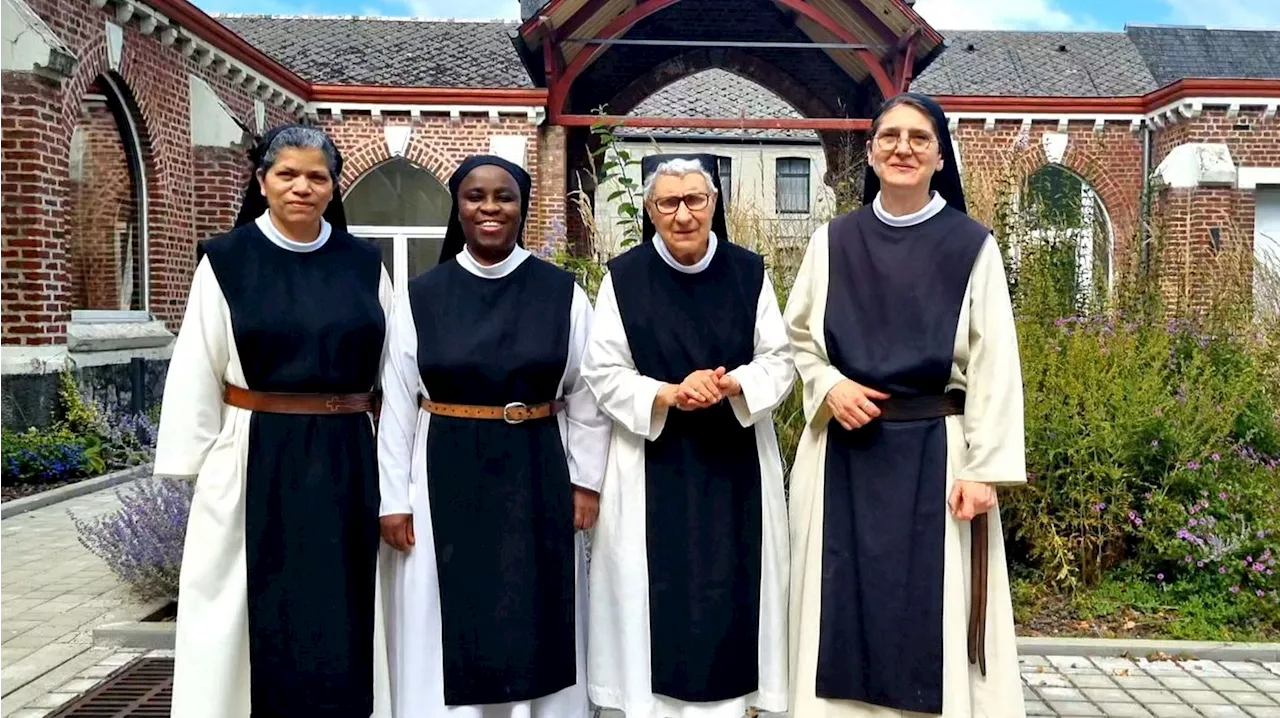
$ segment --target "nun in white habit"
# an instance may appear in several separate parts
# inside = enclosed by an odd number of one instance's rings
[[[270,130],[250,155],[256,169],[233,230],[200,244],[186,311],[168,368],[155,463],[156,475],[195,478],[180,577],[172,713],[175,718],[268,718],[290,716],[341,718],[389,715],[377,595],[378,489],[373,416],[392,288],[376,247],[347,233],[337,186],[343,164],[334,144],[320,129],[291,125]]]
[[[646,220],[643,243],[612,261],[597,298],[596,319],[582,374],[614,426],[598,525],[592,540],[589,661],[590,696],[597,705],[623,710],[628,718],[740,718],[750,709],[785,711],[787,696],[786,646],[787,534],[782,469],[771,413],[791,391],[794,371],[781,314],[761,256],[728,242],[724,209],[718,200],[714,155],[658,155],[644,158]]]
[[[588,711],[585,668],[585,587],[584,531],[594,524],[610,428],[578,372],[591,321],[591,303],[571,274],[530,254],[522,242],[533,183],[522,167],[492,155],[465,159],[449,182],[454,204],[439,265],[411,281],[392,317],[383,379],[384,397],[379,442],[383,538],[396,549],[388,633],[393,701],[396,718],[586,718]]]
[[[1025,483],[1022,386],[1015,325],[998,245],[985,227],[968,217],[943,110],[928,97],[908,92],[888,100],[873,124],[864,207],[822,226],[812,237],[787,306],[786,320],[804,390],[805,424],[790,485],[792,560],[790,643],[793,696],[790,714],[801,718],[882,718],[939,715],[949,718],[1020,718],[1024,715],[1013,616],[995,488]]]

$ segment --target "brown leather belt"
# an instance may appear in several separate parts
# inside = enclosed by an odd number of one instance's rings
[[[525,421],[548,418],[562,412],[566,404],[560,400],[531,405],[520,402],[512,402],[502,406],[488,406],[453,404],[436,402],[420,397],[420,405],[422,409],[434,415],[458,418],[492,420],[502,420],[510,424],[519,424]]]
[[[312,415],[372,413],[376,416],[379,410],[380,395],[375,392],[352,394],[307,394],[259,392],[228,384],[224,391],[224,402],[229,405],[256,412],[279,414]]]
[[[971,606],[968,624],[968,635],[967,646],[969,663],[978,665],[982,675],[986,676],[985,643],[987,606],[989,531],[988,515],[984,513],[974,517],[971,522]],[[881,412],[879,421],[898,422],[914,421],[955,415],[963,415],[966,397],[965,391],[953,390],[940,395],[901,397],[892,397],[888,400],[874,402]]]

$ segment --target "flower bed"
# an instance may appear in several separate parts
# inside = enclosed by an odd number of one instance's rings
[[[151,411],[151,416],[137,416],[105,408],[95,402],[88,402],[81,396],[70,373],[63,373],[59,395],[61,420],[49,430],[30,429],[21,433],[4,430],[0,460],[0,498],[5,501],[23,497],[115,471],[146,463],[153,459],[156,436],[154,417],[159,409]]]

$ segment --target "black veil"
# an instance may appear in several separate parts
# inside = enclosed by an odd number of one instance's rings
[[[950,206],[967,214],[967,207],[962,185],[959,168],[951,139],[948,120],[942,107],[932,98],[923,94],[911,92],[894,97],[907,97],[923,106],[934,121],[940,154],[943,161],[943,168],[933,174],[930,184],[930,191],[937,191]],[[880,190],[880,181],[868,161],[865,175],[862,201],[864,205],[870,205]],[[886,109],[881,109],[880,114],[884,113]]]
[[[527,224],[532,184],[531,176],[521,166],[494,155],[473,155],[465,159],[449,179],[449,188],[452,198],[452,205],[445,237],[438,262],[443,263],[455,257],[465,247],[465,237],[459,216],[459,197],[460,185],[467,175],[478,167],[486,165],[495,165],[507,171],[516,181],[521,193],[521,225],[517,234],[517,245],[523,247],[524,241],[523,233]]]

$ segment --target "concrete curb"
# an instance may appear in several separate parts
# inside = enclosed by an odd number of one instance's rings
[[[139,620],[109,623],[97,627],[92,630],[92,642],[95,647],[105,647],[156,650],[173,650],[175,642],[176,621],[151,621]],[[167,600],[158,600],[147,604],[140,609],[144,618],[152,616],[171,603]]]
[[[1018,637],[1019,655],[1147,658],[1159,654],[1179,659],[1191,659],[1274,662],[1280,661],[1280,643],[1242,643],[1128,639],[1101,639]],[[155,650],[173,650],[176,622],[121,622],[101,626],[93,631],[93,645],[98,646]]]
[[[1280,643],[1251,643],[1132,639],[1052,638],[1047,637],[1018,637],[1019,655],[1089,656],[1143,658],[1159,654],[1181,659],[1190,658],[1212,660],[1279,662],[1280,658]]]
[[[18,499],[0,503],[0,519],[6,519],[68,500],[82,496],[148,476],[152,474],[152,464],[148,463],[54,489]]]

